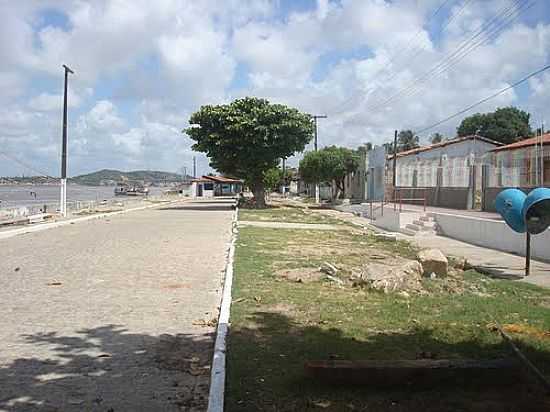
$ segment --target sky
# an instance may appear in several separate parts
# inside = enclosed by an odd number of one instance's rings
[[[319,122],[319,144],[353,147],[369,142],[378,145],[390,140],[395,129],[420,130],[503,88],[550,62],[550,2],[543,0],[125,0],[0,0],[0,176],[40,174],[59,176],[62,127],[63,63],[76,72],[69,77],[68,170],[70,176],[106,168],[126,170],[149,169],[191,172],[193,156],[197,156],[198,174],[210,172],[207,158],[191,150],[192,142],[184,133],[190,115],[203,104],[224,104],[242,96],[257,96],[313,114],[328,115]],[[533,127],[545,119],[550,124],[550,70],[465,114],[420,135],[423,144],[433,132],[453,137],[462,117],[513,104],[531,113]],[[296,165],[299,155],[288,162]]]

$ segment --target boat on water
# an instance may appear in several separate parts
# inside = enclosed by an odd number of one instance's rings
[[[133,182],[126,181],[122,182],[118,182],[114,190],[114,194],[117,196],[147,196],[149,192],[149,189],[139,182]]]

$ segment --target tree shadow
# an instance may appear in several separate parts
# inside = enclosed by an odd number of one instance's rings
[[[486,382],[483,377],[474,375],[445,382],[433,382],[429,385],[413,381],[406,381],[399,385],[372,384],[364,386],[336,385],[306,377],[304,362],[311,360],[347,359],[352,360],[383,359],[410,359],[421,358],[450,359],[493,359],[513,356],[508,346],[503,342],[488,344],[474,338],[464,339],[452,344],[437,338],[431,330],[418,327],[410,331],[372,334],[367,340],[359,341],[335,328],[327,328],[314,324],[304,326],[295,322],[286,314],[260,310],[244,321],[246,326],[232,329],[229,337],[227,411],[304,411],[313,410],[336,411],[460,411],[550,411],[550,398],[521,371],[494,382]],[[550,372],[550,353],[522,344],[522,350],[534,363]]]
[[[155,210],[167,211],[165,210],[190,211],[201,211],[205,212],[216,211],[230,211],[235,209],[235,200],[225,199],[221,199],[219,200],[214,200],[210,201],[206,200],[202,201],[196,201],[186,202],[180,205],[174,206],[170,206],[162,207]]]
[[[10,352],[27,352],[31,349],[32,357],[20,357],[9,362],[0,362],[0,410],[13,412],[42,411],[197,411],[206,409],[210,368],[213,346],[213,334],[208,333],[193,335],[185,334],[152,336],[147,334],[130,332],[122,326],[110,324],[104,326],[80,330],[67,337],[54,332],[48,332],[21,336],[22,344],[11,347]]]

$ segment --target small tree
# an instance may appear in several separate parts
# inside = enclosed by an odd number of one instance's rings
[[[211,106],[203,106],[191,116],[189,122],[191,127],[184,131],[196,142],[193,146],[194,150],[206,153],[210,160],[210,165],[220,172],[244,179],[253,192],[257,207],[265,207],[265,193],[264,173],[270,169],[276,167],[281,158],[288,158],[298,151],[302,151],[313,136],[313,126],[310,116],[283,105],[270,103],[264,99],[246,97],[225,105]]]
[[[340,193],[345,194],[345,189],[344,180],[347,174],[351,173],[357,170],[359,165],[359,158],[358,153],[350,149],[334,146],[326,147],[316,152],[308,152],[300,162],[299,169],[301,178],[307,183],[319,183],[326,182],[331,183],[336,190],[333,190],[333,199],[338,198]]]
[[[409,150],[414,149],[419,147],[419,137],[415,135],[411,130],[401,130],[398,135],[397,147],[397,151],[400,152]]]
[[[434,144],[440,143],[445,140],[444,136],[441,134],[436,132],[436,133],[433,134],[431,138],[431,143]]]
[[[282,179],[282,170],[277,167],[274,167],[264,172],[264,179],[263,179],[265,187],[269,192],[277,191]]]

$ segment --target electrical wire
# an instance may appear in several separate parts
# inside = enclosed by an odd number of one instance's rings
[[[388,70],[390,75],[396,70],[391,68],[394,61],[398,58],[402,59],[404,55],[406,56],[409,51],[410,47],[423,31],[421,27],[415,34],[410,37],[404,49],[400,48],[395,50],[384,65],[384,66],[377,70],[373,76],[376,77]],[[341,110],[334,111],[335,108],[327,111],[332,115],[337,115],[345,112],[346,111],[345,107],[355,99],[361,95],[365,94],[363,91],[359,90],[354,93],[342,103],[337,106]],[[425,24],[429,24],[432,19],[436,17],[451,0],[444,0],[430,16]],[[465,4],[466,4],[473,0],[466,0],[461,10],[463,9]],[[377,90],[373,90],[367,93],[367,96],[375,92]],[[419,46],[417,46],[413,51],[417,50]],[[424,50],[423,45],[420,49]],[[397,69],[397,73],[401,72]]]
[[[463,109],[458,112],[439,121],[429,126],[423,128],[415,132],[415,134],[420,134],[427,131],[432,129],[450,120],[457,117],[482,104],[504,93],[509,90],[514,88],[523,83],[531,78],[536,76],[550,69],[550,63],[542,68],[536,71],[531,73],[523,78],[510,85],[487,97]]]
[[[418,92],[418,86],[424,84],[433,78],[441,74],[450,69],[469,54],[482,45],[487,43],[497,36],[522,13],[532,6],[535,3],[529,3],[530,0],[514,0],[511,5],[500,10],[492,19],[487,22],[472,36],[467,40],[463,41],[452,53],[448,54],[437,64],[425,73],[417,77],[407,86],[399,90],[381,103],[375,103],[366,107],[365,110],[378,110],[386,106],[402,96],[409,97]]]
[[[12,161],[18,164],[43,177],[50,178],[48,179],[55,180],[59,180],[59,178],[53,177],[33,167],[3,151],[0,151],[0,155],[2,155]]]

